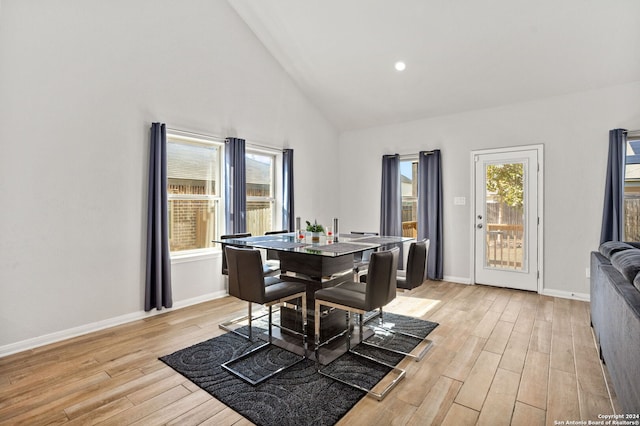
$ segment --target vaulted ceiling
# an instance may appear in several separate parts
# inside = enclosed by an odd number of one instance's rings
[[[307,96],[340,131],[363,128],[510,104],[633,82],[640,81],[640,0],[227,0]],[[394,67],[395,61],[405,61],[407,70],[399,72]]]

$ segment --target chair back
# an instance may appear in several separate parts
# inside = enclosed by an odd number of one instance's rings
[[[228,275],[228,267],[225,248],[229,245],[223,243],[221,244],[222,250],[222,266],[221,271],[223,275]],[[240,238],[250,237],[253,235],[250,233],[239,233],[237,234],[233,234],[221,235],[220,238],[221,240]]]
[[[365,250],[367,251],[359,252],[354,254],[354,260],[357,262],[368,262],[371,255],[375,250]],[[372,232],[354,231],[350,231],[351,236],[377,236],[380,234],[377,232]]]
[[[266,252],[266,259],[269,260],[279,260],[279,256],[277,250],[271,250],[267,249]],[[265,235],[271,235],[288,233],[290,231],[286,230],[275,230],[273,231],[267,231],[266,230]]]
[[[407,261],[406,280],[409,288],[413,288],[422,284],[426,278],[426,271],[427,259],[429,244],[429,240],[425,239],[411,243]]]
[[[277,230],[275,231],[267,231],[266,230],[265,235],[273,235],[278,234],[289,233],[289,231],[287,230]]]
[[[372,253],[368,269],[365,302],[368,307],[372,309],[384,306],[395,298],[397,285],[396,280],[396,274],[399,252],[399,248],[396,247],[390,250],[376,252]]]
[[[232,246],[225,247],[228,263],[229,287],[229,294],[242,300],[258,303],[264,303],[265,297],[265,285],[262,266],[262,260],[260,252],[257,250],[246,248],[240,248]]]

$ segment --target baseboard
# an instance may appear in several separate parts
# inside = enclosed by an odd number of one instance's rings
[[[462,284],[471,284],[471,280],[470,278],[462,277],[448,276],[444,276],[443,279],[444,281]]]
[[[154,310],[150,312],[140,311],[131,313],[108,319],[83,325],[33,338],[5,345],[0,347],[0,358],[17,353],[50,344],[87,334],[130,322],[150,317],[215,299],[223,297],[227,295],[226,291],[218,291],[193,298],[175,302],[172,308],[160,310]]]
[[[544,289],[540,294],[544,295],[561,298],[590,302],[590,294],[586,293],[579,293],[571,292],[560,290],[548,289]],[[450,276],[444,276],[443,279],[444,281],[462,284],[471,284],[471,280],[469,278]]]
[[[555,297],[590,302],[590,294],[586,293],[577,293],[559,290],[549,289],[545,289],[540,293],[544,295]]]

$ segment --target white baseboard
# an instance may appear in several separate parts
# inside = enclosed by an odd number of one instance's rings
[[[155,310],[149,312],[139,311],[100,321],[87,324],[21,341],[2,346],[0,346],[0,358],[23,351],[58,342],[71,338],[80,336],[130,322],[150,317],[190,306],[207,301],[223,297],[227,295],[227,291],[220,291],[176,302],[171,309]]]
[[[543,289],[542,294],[548,296],[583,301],[590,302],[590,294],[586,293],[577,293],[559,290],[549,289]]]
[[[544,289],[541,294],[544,295],[561,298],[590,302],[590,294],[586,293],[578,293],[560,290],[550,289]],[[462,284],[471,284],[471,280],[469,278],[450,276],[444,276],[443,279],[445,281]]]
[[[445,276],[444,276],[443,275],[443,280],[449,282],[457,283],[462,284],[471,284],[471,279],[466,277]]]

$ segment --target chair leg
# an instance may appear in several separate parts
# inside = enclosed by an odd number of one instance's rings
[[[371,357],[356,352],[350,347],[351,333],[351,313],[346,306],[336,305],[326,305],[346,310],[346,323],[347,329],[343,332],[321,343],[320,342],[320,307],[322,306],[319,300],[316,300],[314,316],[315,324],[314,336],[315,346],[316,366],[318,373],[347,385],[363,391],[380,401],[405,377],[406,372],[404,370]],[[340,337],[344,334],[347,334],[347,352],[370,361],[386,367],[396,374],[396,377],[379,392],[374,392],[375,386],[371,390],[333,375],[324,371],[320,362],[319,351],[320,346],[326,345],[335,339]],[[363,339],[363,326],[364,312],[358,312],[360,317],[359,323],[360,341]]]
[[[252,378],[240,371],[234,368],[233,364],[249,357],[258,352],[266,349],[273,344],[273,335],[272,330],[273,324],[272,305],[275,303],[282,303],[293,298],[285,298],[268,304],[268,341],[253,349],[220,365],[222,368],[254,386],[297,364],[307,358],[306,337],[306,293],[298,294],[302,301],[302,320],[303,336],[304,356],[297,355],[299,358],[288,364],[283,366],[272,372],[264,376],[257,379]],[[251,318],[251,303],[249,303],[249,318]],[[249,319],[249,325],[251,328],[251,319]]]
[[[383,308],[380,306],[379,313],[379,324],[378,328],[390,333],[397,334],[409,337],[421,341],[415,346],[417,347],[424,343],[426,345],[416,354],[389,348],[369,342],[364,341],[363,344],[375,347],[392,352],[413,358],[417,362],[422,360],[431,347],[433,343],[431,340],[410,333],[394,330],[384,327],[383,312]],[[377,315],[374,315],[365,320],[368,321],[372,319]]]
[[[346,344],[347,351],[348,353],[351,349],[351,342],[350,344],[351,338],[351,318],[350,311],[346,311],[346,327],[347,333]]]
[[[248,324],[249,328],[248,332],[249,340],[252,340],[252,302],[248,302]],[[269,317],[269,325],[271,322],[271,317]]]
[[[230,320],[219,324],[219,328],[224,330],[235,334],[250,340],[252,339],[252,330],[251,323],[252,321],[263,317],[268,315],[268,312],[263,312],[254,317],[252,313],[252,306],[249,301],[248,314],[241,317]],[[246,321],[249,325],[249,331],[247,334],[243,334],[230,326],[243,323]]]
[[[319,351],[320,341],[320,305],[318,301],[315,302],[314,319],[314,347],[316,362],[316,367],[319,371],[320,365],[320,355]]]
[[[270,345],[272,342],[272,307],[270,304],[268,307],[268,317],[269,315],[268,322],[268,341]]]

